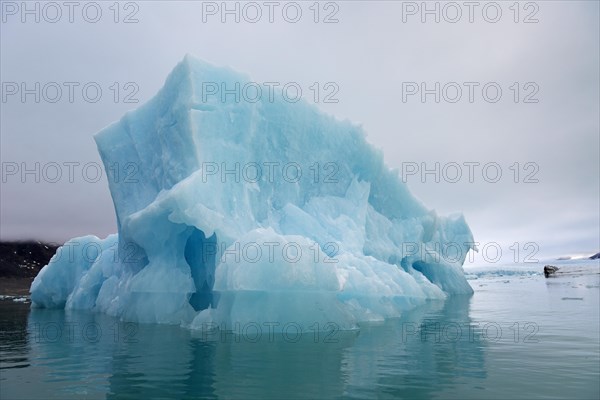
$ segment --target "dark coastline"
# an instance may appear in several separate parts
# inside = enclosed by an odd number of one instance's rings
[[[54,243],[47,243],[36,241],[17,241],[13,242],[0,242],[0,295],[17,296],[25,296],[29,294],[29,289],[33,280],[37,275],[43,266],[47,264],[55,253],[59,245]]]

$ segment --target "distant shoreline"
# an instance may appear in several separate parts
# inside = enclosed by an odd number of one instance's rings
[[[27,296],[32,282],[42,268],[47,265],[59,246],[53,243],[47,243],[36,241],[16,241],[12,242],[0,242],[0,295],[19,296]]]

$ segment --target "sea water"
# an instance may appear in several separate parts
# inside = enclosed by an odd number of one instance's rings
[[[401,318],[362,324],[357,331],[341,331],[333,324],[301,330],[292,323],[276,334],[272,325],[251,323],[207,331],[192,331],[176,326],[126,323],[98,313],[34,309],[24,302],[0,301],[0,395],[1,399],[30,398],[403,398],[409,399],[430,398],[548,398],[591,399],[600,397],[600,271],[598,261],[560,262],[562,275],[545,279],[542,264],[465,269],[474,292],[474,296],[454,296],[445,301],[434,301],[404,314]]]

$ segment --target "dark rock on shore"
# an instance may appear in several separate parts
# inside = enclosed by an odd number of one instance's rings
[[[598,253],[597,253],[594,255],[590,257],[588,258],[592,260],[599,259],[600,259],[600,252]]]
[[[544,266],[544,274],[546,278],[547,278],[556,273],[559,269],[560,268],[553,266],[549,265],[545,265],[547,266]]]
[[[5,278],[33,278],[37,275],[41,268],[47,264],[55,253],[59,245],[34,241],[28,241],[26,242],[0,242],[0,277]]]
[[[27,296],[32,282],[43,266],[47,265],[59,246],[60,245],[51,243],[46,243],[35,241],[23,241],[19,242],[0,242],[0,296]]]

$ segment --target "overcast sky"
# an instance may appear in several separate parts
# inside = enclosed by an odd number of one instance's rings
[[[312,84],[336,83],[335,103],[319,103],[317,107],[341,119],[348,119],[363,126],[371,143],[384,151],[386,164],[405,173],[415,166],[432,169],[440,162],[440,183],[433,174],[405,176],[411,191],[440,214],[463,212],[476,238],[481,243],[499,242],[505,258],[515,255],[509,247],[516,242],[520,248],[519,261],[535,250],[535,258],[596,252],[600,249],[599,80],[599,2],[566,1],[506,2],[480,2],[471,9],[463,3],[427,2],[429,10],[439,9],[439,15],[422,13],[422,2],[363,1],[309,2],[275,2],[272,11],[261,1],[252,4],[228,2],[229,9],[239,8],[239,23],[233,14],[222,14],[221,2],[123,2],[116,8],[113,2],[76,2],[72,9],[62,3],[29,2],[25,11],[21,2],[2,1],[1,48],[1,140],[2,184],[0,204],[2,240],[35,239],[59,242],[89,233],[102,237],[117,230],[106,176],[94,183],[95,166],[101,164],[92,135],[154,96],[172,68],[188,53],[217,65],[229,66],[252,77],[253,82],[297,82],[310,101]],[[421,98],[421,83],[431,90],[440,82],[440,103],[436,103],[434,93]],[[40,163],[39,183],[34,173],[21,176],[22,168],[34,169]],[[461,166],[462,177],[455,184],[456,165]],[[55,167],[60,165],[62,176],[55,184]],[[62,88],[62,97],[55,102],[57,85]],[[503,177],[493,183],[499,165]],[[469,165],[473,165],[473,182],[469,182]],[[93,103],[97,87],[103,92]],[[69,164],[74,180],[69,182]],[[456,101],[459,86],[463,95]],[[33,90],[23,97],[22,89]]]

